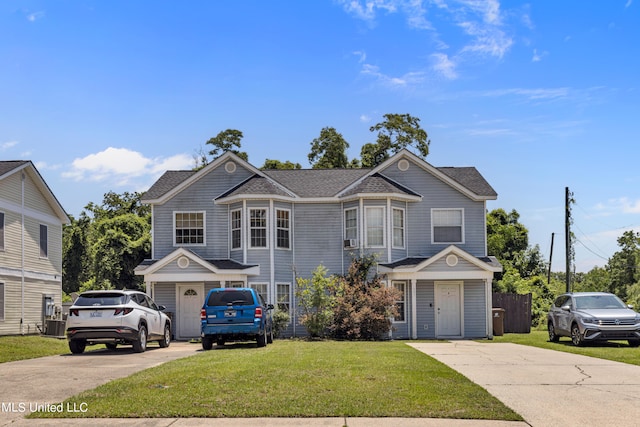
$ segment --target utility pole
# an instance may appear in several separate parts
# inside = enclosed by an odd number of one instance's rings
[[[567,186],[565,189],[565,248],[566,254],[565,258],[566,262],[566,271],[565,275],[566,287],[566,293],[571,291],[570,281],[571,267],[571,246],[570,223],[570,194],[569,189]]]
[[[551,274],[552,268],[553,250],[555,233],[552,233],[551,240],[551,245],[549,261],[548,276],[548,284],[550,284]]]

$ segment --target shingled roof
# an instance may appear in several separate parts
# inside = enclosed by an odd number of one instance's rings
[[[306,198],[327,197],[333,197],[353,183],[370,172],[370,169],[296,169],[292,170],[265,170],[264,173],[268,176],[293,192],[300,197]]]
[[[477,195],[491,197],[496,197],[497,193],[477,170],[475,167],[438,167],[437,170],[443,173],[458,183],[472,191]]]
[[[0,161],[0,177],[4,176],[7,173],[27,163],[29,163],[29,161],[19,160],[17,161]]]

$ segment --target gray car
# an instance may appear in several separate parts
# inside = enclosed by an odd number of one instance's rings
[[[640,313],[635,312],[614,294],[601,292],[577,292],[561,294],[554,302],[547,316],[549,338],[550,342],[558,342],[561,336],[570,337],[574,345],[579,346],[589,342],[616,340],[627,340],[631,347],[640,347]]]

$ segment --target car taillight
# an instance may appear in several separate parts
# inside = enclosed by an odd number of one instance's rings
[[[204,308],[202,309],[201,310],[200,316],[201,320],[205,320],[207,316],[206,315],[206,311]]]
[[[263,311],[261,307],[256,307],[255,312],[255,318],[262,318],[263,314]]]
[[[132,312],[133,310],[133,308],[129,307],[121,307],[115,309],[114,312],[115,315],[121,315],[119,314],[126,315]]]
[[[70,309],[69,314],[69,316],[79,316],[79,310],[77,309]]]

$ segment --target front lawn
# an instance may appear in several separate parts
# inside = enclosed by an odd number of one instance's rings
[[[16,336],[0,336],[0,363],[57,355],[69,353],[69,349],[66,340],[60,339],[53,337],[46,337],[38,335],[34,335],[22,336],[18,335]]]
[[[513,420],[523,419],[484,390],[447,366],[401,342],[354,342],[278,340],[273,344],[260,349],[248,344],[230,345],[158,366],[80,394],[65,401],[65,406],[86,408],[88,412],[36,413],[32,417],[345,417],[420,417]]]
[[[592,344],[581,347],[577,347],[572,344],[570,338],[562,337],[558,343],[549,342],[547,331],[535,330],[528,334],[506,334],[502,336],[495,336],[493,342],[507,342],[538,347],[552,350],[561,351],[584,355],[593,357],[636,365],[640,365],[640,348],[631,348],[626,341],[617,341],[605,343]]]

